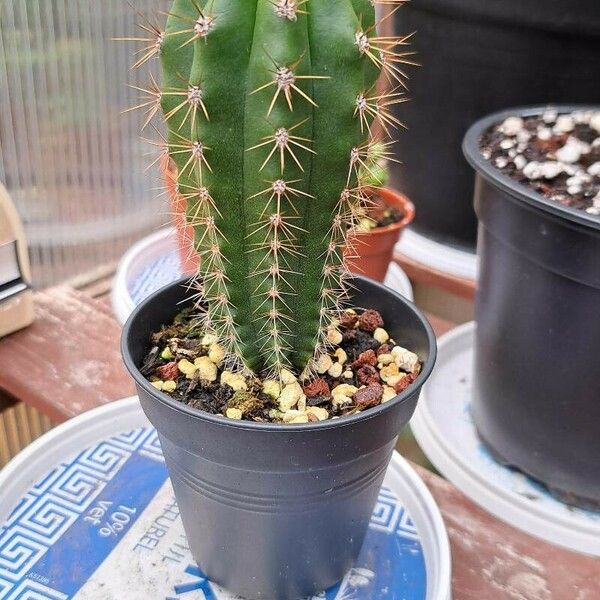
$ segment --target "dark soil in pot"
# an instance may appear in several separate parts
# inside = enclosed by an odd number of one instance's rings
[[[600,111],[582,110],[560,114],[553,108],[548,108],[544,113],[527,117],[511,116],[487,130],[480,141],[482,155],[503,173],[518,182],[530,187],[546,198],[566,206],[583,210],[592,215],[600,215]]]
[[[392,183],[407,194],[419,208],[413,229],[437,241],[473,249],[475,245],[477,222],[471,206],[473,175],[461,156],[459,148],[466,131],[474,121],[494,111],[517,105],[531,105],[552,102],[600,103],[598,76],[600,69],[600,3],[596,0],[520,0],[420,0],[408,3],[395,13],[396,31],[418,31],[412,43],[422,67],[411,72],[411,102],[397,107],[396,115],[410,128],[397,142],[397,157],[404,165],[392,169]]]
[[[480,436],[502,462],[517,468],[541,482],[565,502],[584,507],[600,509],[600,462],[593,457],[600,456],[600,382],[597,357],[600,353],[600,320],[597,315],[600,304],[600,218],[576,206],[547,196],[528,181],[526,185],[509,176],[489,160],[489,132],[510,118],[528,119],[542,116],[547,109],[543,108],[515,109],[492,115],[478,122],[469,130],[464,143],[465,156],[477,172],[475,207],[480,221],[479,238],[480,277],[476,305],[477,330],[476,334],[473,413]],[[572,107],[558,107],[559,114],[573,113]],[[580,160],[573,168],[585,166]]]
[[[435,360],[435,336],[424,318],[411,304],[387,288],[366,279],[355,278],[354,305],[373,309],[380,314],[391,337],[403,347],[413,349],[423,366],[412,384],[398,395],[373,408],[341,418],[290,425],[227,418],[192,408],[155,388],[140,371],[152,332],[172,321],[175,314],[191,302],[184,280],[164,288],[137,308],[123,330],[123,359],[134,377],[143,408],[159,434],[189,542],[196,561],[212,580],[247,598],[297,599],[320,591],[340,581],[358,555],[376,498],[398,435],[414,411],[421,387],[429,375]]]
[[[212,334],[203,334],[198,327],[194,309],[179,312],[172,323],[151,334],[151,348],[144,360],[141,371],[154,387],[188,406],[233,419],[244,419],[256,422],[273,422],[293,424],[323,421],[331,418],[348,416],[380,405],[394,398],[414,382],[422,367],[419,357],[411,351],[396,344],[384,328],[384,322],[378,311],[369,309],[358,312],[350,308],[342,314],[337,328],[329,328],[327,337],[330,347],[317,360],[310,371],[298,377],[285,369],[278,379],[266,373],[261,376],[236,372],[228,365],[224,348]]]

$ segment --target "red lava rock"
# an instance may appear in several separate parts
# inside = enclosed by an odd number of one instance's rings
[[[365,365],[358,369],[356,374],[358,381],[361,385],[369,385],[375,383],[379,383],[381,379],[379,374],[377,370],[374,366],[369,365]]]
[[[352,329],[358,321],[359,318],[358,315],[351,313],[345,312],[341,314],[340,321],[340,328]]]
[[[378,348],[377,352],[377,356],[384,354],[390,353],[392,349],[392,346],[386,343],[384,343]]]
[[[533,144],[536,148],[542,152],[547,153],[554,153],[565,144],[568,136],[566,135],[557,135],[559,136],[554,136],[547,140],[542,140],[536,137]]]
[[[355,406],[361,409],[371,408],[380,404],[383,396],[383,387],[378,383],[374,383],[366,387],[358,390],[352,397]]]
[[[317,378],[308,384],[303,386],[303,390],[305,395],[309,398],[320,396],[330,396],[330,389],[328,384],[325,380],[321,378]]]
[[[399,393],[405,390],[412,383],[413,383],[416,378],[417,374],[409,374],[400,380],[394,387],[395,391]]]
[[[369,365],[374,366],[377,364],[377,356],[374,351],[374,350],[370,349],[361,353],[358,357],[352,364],[352,368],[359,368],[365,365]]]
[[[164,381],[169,380],[176,380],[178,376],[179,372],[178,367],[176,362],[170,362],[156,369],[156,376]]]
[[[377,328],[383,327],[384,323],[383,319],[378,311],[372,309],[368,309],[361,314],[359,318],[359,326],[362,330],[373,333]]]

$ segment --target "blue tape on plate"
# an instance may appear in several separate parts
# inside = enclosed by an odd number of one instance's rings
[[[0,530],[0,600],[217,600],[234,600],[232,595],[207,581],[200,569],[193,564],[155,431],[151,428],[140,428],[107,439],[53,469],[25,494]],[[423,600],[426,596],[427,581],[425,560],[418,534],[409,516],[393,491],[382,487],[370,524],[370,529],[357,564],[338,586],[314,597],[326,600],[375,599],[398,600]]]

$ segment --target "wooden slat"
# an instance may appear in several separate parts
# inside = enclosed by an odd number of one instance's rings
[[[600,598],[600,560],[551,545],[524,533],[499,520],[473,503],[451,484],[421,467],[414,466],[431,491],[439,506],[446,525],[451,544],[453,568],[453,600],[595,600]]]
[[[85,294],[66,287],[59,287],[35,294],[36,322],[26,329],[0,340],[0,364],[11,366],[0,370],[0,388],[22,401],[38,409],[54,421],[62,421],[96,406],[133,394],[134,386],[122,363],[119,347],[120,327],[111,314],[110,307],[103,301],[97,302]]]
[[[411,280],[421,284],[429,285],[443,290],[449,293],[468,300],[474,300],[476,291],[476,286],[474,281],[453,276],[429,267],[413,260],[396,251],[394,254],[394,260],[406,273]]]

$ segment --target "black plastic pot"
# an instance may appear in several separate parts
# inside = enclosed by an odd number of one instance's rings
[[[174,313],[187,303],[185,280],[169,286],[150,297],[132,315],[123,330],[122,349],[125,363],[135,380],[143,410],[157,429],[194,559],[211,580],[247,598],[294,599],[313,594],[333,585],[349,570],[360,551],[374,505],[398,435],[413,414],[422,385],[431,373],[436,357],[436,340],[427,321],[412,304],[382,285],[357,277],[354,304],[380,310],[395,341],[417,352],[424,362],[423,370],[412,386],[388,403],[349,418],[293,426],[235,421],[190,408],[155,390],[137,370],[148,348],[149,335],[173,319]]]
[[[422,67],[411,70],[410,95],[414,101],[396,106],[396,116],[406,123],[410,130],[398,136],[397,156],[404,164],[392,170],[393,186],[407,194],[417,207],[417,216],[412,228],[437,241],[473,249],[476,237],[476,219],[471,206],[473,176],[458,150],[468,127],[479,118],[508,106],[567,102],[600,103],[600,86],[598,82],[600,67],[600,2],[594,0],[418,0],[406,4],[394,16],[397,33],[418,32],[412,41]]]
[[[584,506],[600,507],[600,317],[600,218],[553,202],[504,175],[481,156],[478,142],[483,132],[510,115],[528,116],[541,113],[541,108],[507,110],[480,120],[468,132],[464,142],[464,155],[476,171],[475,207],[479,220],[480,277],[476,303],[476,332],[473,414],[480,436],[502,462],[515,467],[543,483],[564,501]],[[570,112],[573,107],[559,107],[560,112]]]

